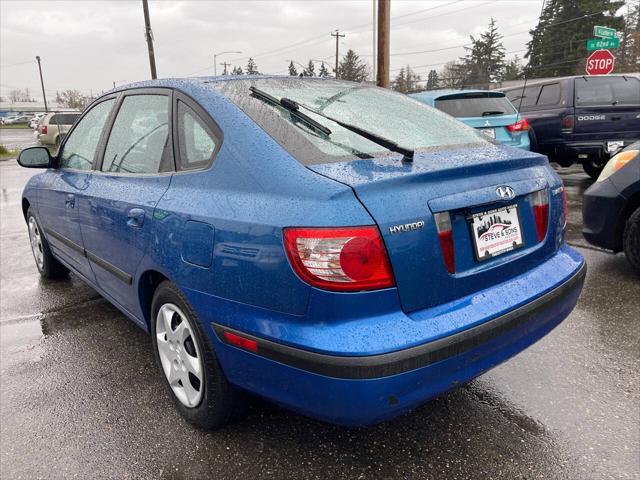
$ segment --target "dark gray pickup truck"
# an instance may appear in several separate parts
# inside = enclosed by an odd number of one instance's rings
[[[531,149],[548,156],[550,161],[566,167],[581,162],[586,173],[596,179],[609,158],[626,146],[640,140],[640,79],[636,73],[628,75],[578,76],[539,80],[530,80],[525,85],[502,89],[514,105],[530,122]]]

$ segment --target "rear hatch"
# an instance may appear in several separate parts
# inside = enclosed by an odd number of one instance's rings
[[[483,147],[433,152],[416,152],[413,163],[401,162],[398,157],[358,160],[349,162],[312,165],[308,167],[318,173],[350,186],[379,226],[389,255],[403,309],[408,312],[444,303],[514,277],[548,259],[560,246],[560,231],[558,227],[562,213],[562,192],[560,181],[548,166],[547,160],[539,155],[507,147],[488,146]],[[507,223],[518,221],[520,229],[520,242],[502,253],[480,259],[473,230],[482,232],[508,218]],[[447,270],[435,220],[435,214],[448,212],[450,218],[455,266],[452,273]],[[541,189],[550,203],[547,213],[548,229],[539,241],[534,210],[534,198]],[[514,197],[505,200],[498,196],[508,186]]]
[[[575,78],[575,103],[573,133],[570,138],[574,141],[601,141],[634,140],[640,139],[640,79],[634,77],[621,75],[623,76],[583,77]]]
[[[507,127],[516,123],[519,119],[515,108],[502,92],[475,91],[459,92],[439,97],[435,100],[435,107],[455,117],[464,123],[479,130],[486,135],[491,138],[507,144],[511,143],[515,144],[520,143],[514,137]],[[520,135],[519,131],[514,135]]]

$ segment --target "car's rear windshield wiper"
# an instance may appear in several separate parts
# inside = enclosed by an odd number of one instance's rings
[[[484,111],[482,114],[482,116],[486,116],[499,115],[506,113],[505,112],[495,110],[497,111]]]
[[[414,151],[400,146],[395,142],[373,133],[350,124],[343,122],[318,111],[312,108],[288,98],[284,97],[279,100],[267,93],[254,87],[249,87],[252,94],[257,97],[274,104],[279,105],[289,111],[294,113],[300,118],[310,125],[328,135],[331,135],[331,130],[317,122],[300,111],[301,107],[317,115],[327,119],[360,136],[389,150],[403,155],[403,161],[413,162]]]
[[[330,129],[310,117],[299,111],[297,107],[293,108],[285,98],[279,100],[266,92],[263,91],[252,86],[250,90],[255,97],[273,104],[278,105],[295,114],[297,117],[316,130],[328,136],[332,133]]]

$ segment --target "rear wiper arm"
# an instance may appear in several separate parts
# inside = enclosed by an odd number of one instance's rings
[[[495,110],[497,111],[486,111],[482,113],[482,116],[488,116],[504,114],[505,112]]]
[[[318,111],[312,108],[288,98],[284,97],[279,100],[267,93],[254,87],[249,87],[252,94],[258,98],[280,106],[293,113],[310,125],[327,135],[331,135],[331,130],[301,112],[299,108],[303,108],[315,114],[333,122],[350,131],[360,136],[389,150],[403,155],[403,161],[413,162],[414,151],[400,146],[397,143],[378,135],[350,124],[343,122]]]
[[[332,133],[330,129],[303,113],[299,111],[297,104],[291,100],[284,98],[279,100],[268,93],[252,86],[249,89],[255,97],[265,101],[282,107],[296,115],[297,117],[316,130],[328,136]],[[290,103],[296,104],[294,106]]]

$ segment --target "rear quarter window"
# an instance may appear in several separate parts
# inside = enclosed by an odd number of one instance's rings
[[[49,124],[58,125],[56,124],[63,125],[72,125],[76,121],[80,114],[53,114],[49,120]]]

